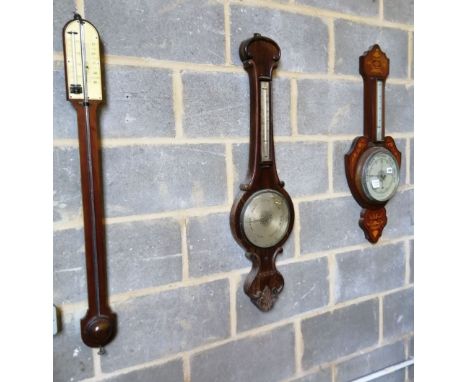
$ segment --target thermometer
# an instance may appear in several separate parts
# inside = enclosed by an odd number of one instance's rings
[[[270,81],[260,81],[261,89],[260,97],[261,99],[260,105],[261,109],[261,158],[262,162],[267,162],[271,160],[270,155],[270,109],[269,107],[270,103],[270,99],[269,95],[270,91]]]
[[[376,83],[377,88],[376,101],[376,140],[378,141],[382,141],[383,139],[382,125],[383,123],[383,114],[382,116],[383,110],[383,94],[382,96],[383,90],[383,83],[381,80],[377,80]]]
[[[83,211],[88,294],[88,309],[85,316],[81,321],[81,337],[87,346],[100,348],[99,355],[104,353],[103,347],[112,340],[116,332],[116,316],[108,305],[106,261],[104,234],[104,221],[100,159],[99,152],[97,109],[102,99],[102,89],[99,34],[94,26],[76,13],[73,19],[64,26],[63,33],[64,56],[67,99],[71,102],[77,113]]]

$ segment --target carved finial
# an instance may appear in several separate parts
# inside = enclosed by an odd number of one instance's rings
[[[381,79],[385,79],[389,73],[389,60],[378,44],[375,44],[367,51],[361,56],[359,60],[360,64],[360,74],[364,77],[376,77]]]
[[[363,209],[361,212],[361,217],[359,223],[365,234],[366,239],[372,243],[376,243],[381,236],[383,230],[387,223],[386,211],[383,207],[375,210],[369,209]]]

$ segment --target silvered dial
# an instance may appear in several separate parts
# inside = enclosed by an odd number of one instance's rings
[[[383,202],[388,200],[396,193],[399,183],[399,167],[395,158],[387,149],[381,148],[375,148],[366,159],[363,165],[361,180],[361,185],[366,196],[373,201]]]
[[[288,230],[290,222],[290,213],[288,204],[284,196],[276,191],[267,189],[259,191],[252,195],[245,204],[241,214],[241,223],[242,229],[249,242],[258,247],[265,248],[274,246],[282,240],[286,234]]]

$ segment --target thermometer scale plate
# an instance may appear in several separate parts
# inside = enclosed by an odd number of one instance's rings
[[[267,81],[260,81],[261,87],[261,94],[260,92],[261,100],[261,157],[263,162],[271,161],[270,154],[270,111],[269,107],[270,103],[269,95],[270,91],[269,87],[270,83]]]
[[[84,100],[86,94],[90,100],[102,100],[102,86],[100,57],[99,36],[97,31],[93,25],[86,21],[74,20],[67,25],[64,32],[65,60],[67,79],[67,95],[69,100]],[[82,63],[83,57],[86,63],[85,79],[83,79],[83,67]]]
[[[376,122],[376,140],[378,141],[382,141],[383,139],[383,129],[382,125],[383,121],[383,82],[379,80],[378,80],[376,84],[377,88],[376,107],[377,111]]]

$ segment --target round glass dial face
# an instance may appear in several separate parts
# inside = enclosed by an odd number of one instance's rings
[[[241,223],[242,229],[248,239],[253,245],[263,248],[271,247],[280,242],[284,237],[288,230],[290,221],[290,213],[288,204],[283,195],[276,191],[272,190],[261,190],[252,195],[245,204],[241,214]]]
[[[374,201],[383,202],[388,200],[396,193],[399,183],[399,168],[395,157],[386,149],[382,148],[378,148],[366,159],[363,167],[361,181],[362,187],[365,194],[368,198]]]

